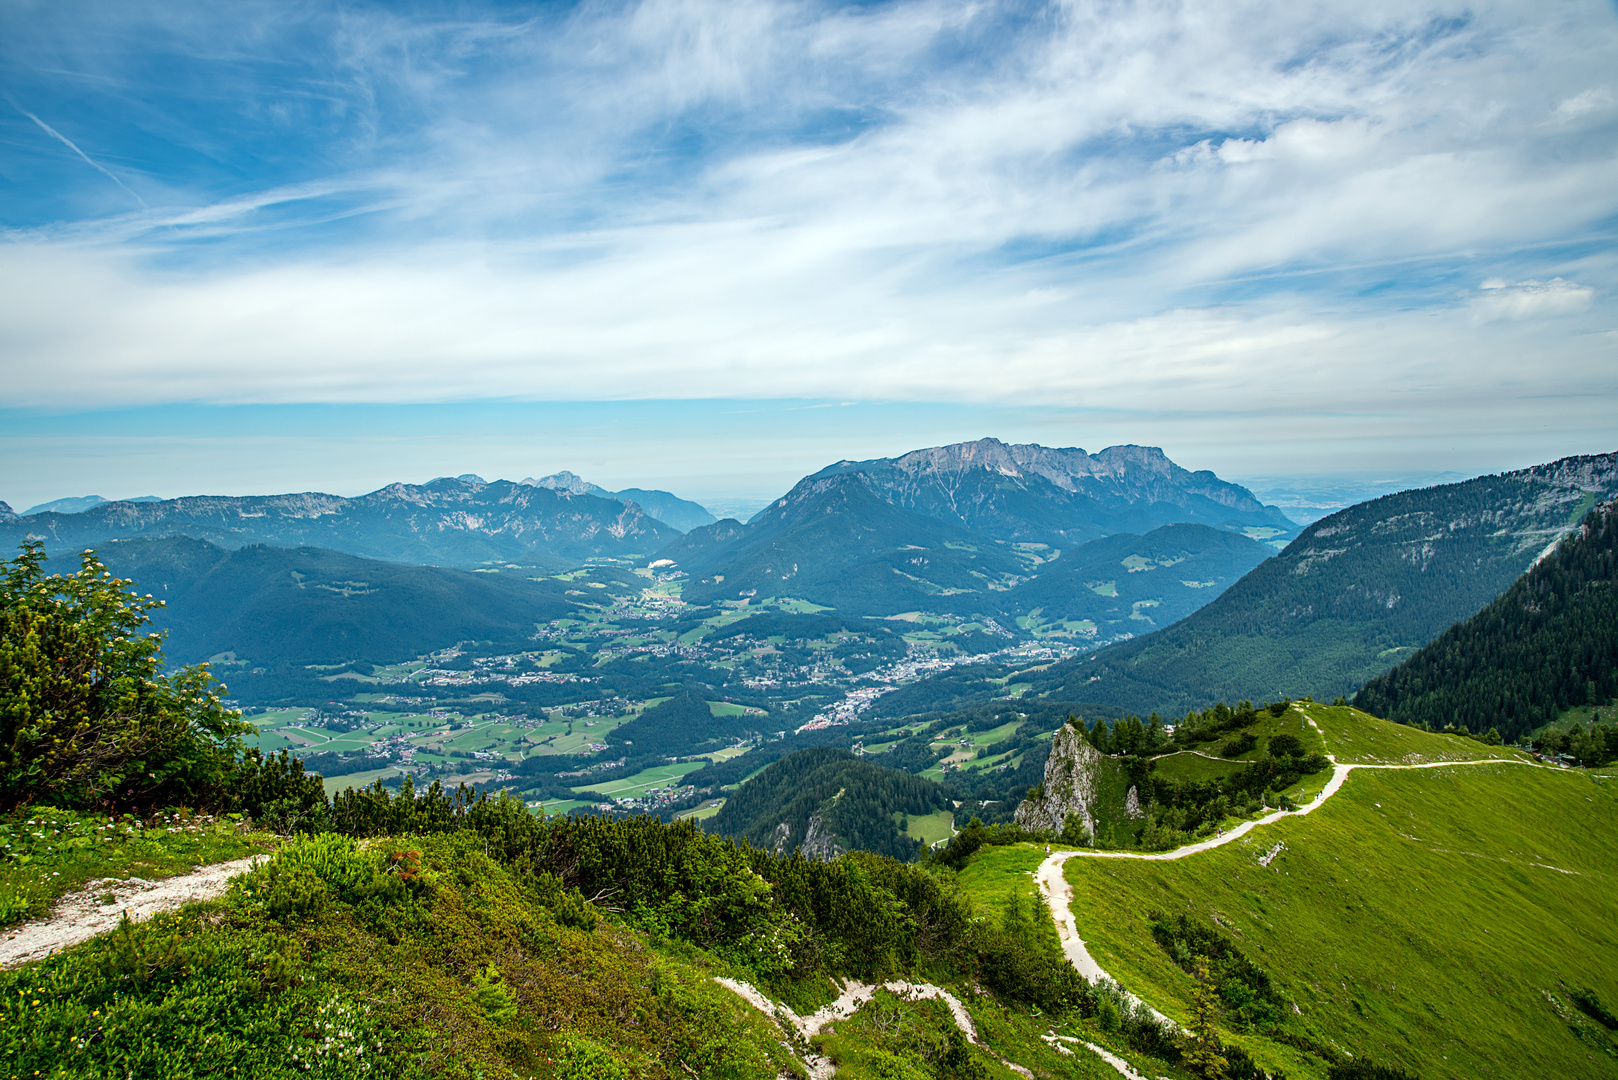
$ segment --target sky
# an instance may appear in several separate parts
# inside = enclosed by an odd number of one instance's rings
[[[1086,447],[1139,442],[1231,479],[1471,475],[1618,447],[1618,5],[1590,2],[867,3],[650,0],[642,4],[0,1],[0,497],[19,509],[54,497],[324,490],[347,494],[464,471],[514,479],[570,468],[605,486],[657,486],[709,501],[766,499],[826,463],[981,437]]]

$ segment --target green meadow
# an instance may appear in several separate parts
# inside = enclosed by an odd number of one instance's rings
[[[1404,771],[1358,770],[1320,810],[1258,829],[1234,844],[1174,861],[1072,859],[1066,864],[1078,928],[1100,965],[1130,990],[1182,1024],[1190,1019],[1193,981],[1155,942],[1148,925],[1148,913],[1183,914],[1230,937],[1300,1011],[1296,1019],[1316,1042],[1406,1069],[1424,1078],[1607,1075],[1615,1071],[1614,1040],[1570,1005],[1569,991],[1588,987],[1610,1008],[1618,996],[1618,801],[1614,788],[1583,773],[1501,764]],[[1321,1060],[1252,1032],[1231,1034],[1261,1064],[1297,1077],[1324,1076]],[[1406,749],[1402,739],[1364,739],[1368,755]],[[1267,867],[1258,861],[1283,844]]]

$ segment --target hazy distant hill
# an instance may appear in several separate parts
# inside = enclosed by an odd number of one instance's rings
[[[657,552],[693,576],[682,593],[686,600],[702,603],[751,596],[791,596],[861,614],[892,614],[915,610],[983,610],[988,589],[1008,586],[1029,565],[1011,549],[966,529],[897,507],[881,499],[856,475],[833,475],[806,479],[744,527],[727,520],[691,533]]]
[[[1397,667],[1369,681],[1355,698],[1356,706],[1388,719],[1440,728],[1451,723],[1480,733],[1494,727],[1509,741],[1553,719],[1570,707],[1588,704],[1604,705],[1618,697],[1618,503],[1608,502],[1593,509],[1576,531],[1479,613],[1452,627]]]
[[[102,496],[90,495],[88,496],[63,498],[36,505],[23,512],[23,517],[48,512],[67,514],[80,512],[110,501]],[[155,496],[142,496],[123,500],[127,502],[148,502],[161,501]]]
[[[1219,700],[1264,699],[1311,694],[1318,698],[1350,693],[1501,593],[1599,500],[1618,494],[1618,454],[1569,458],[1525,470],[1391,495],[1342,510],[1312,525],[1280,555],[1263,563],[1210,604],[1171,627],[1052,667],[1035,681],[1035,691],[1102,702],[1140,711],[1178,712]]]
[[[230,551],[198,539],[176,538],[116,541],[103,545],[97,552],[110,570],[167,603],[151,615],[155,626],[170,633],[164,650],[170,662],[186,664],[229,650],[254,662],[340,663],[358,659],[376,662],[405,660],[465,640],[519,641],[531,635],[537,623],[567,615],[574,607],[563,594],[569,586],[559,581],[536,582],[518,574],[491,574],[381,562],[314,547],[290,549],[253,545]],[[70,561],[58,555],[53,564]]]
[[[1275,552],[1266,545],[1239,534],[1198,524],[1176,524],[1159,527],[1143,536],[1124,533],[1089,542],[1071,550],[1001,598],[1005,611],[1034,618],[1040,624],[1066,623],[1099,642],[1142,635],[1175,622],[1212,600]]]
[[[669,492],[655,489],[629,488],[614,492],[584,480],[575,473],[565,470],[542,478],[525,478],[521,483],[579,494],[584,494],[636,503],[650,516],[682,532],[713,523],[717,520],[706,508],[697,503],[677,497]]]
[[[730,796],[717,814],[705,823],[707,831],[745,840],[754,847],[786,854],[801,848],[807,857],[829,859],[845,850],[858,849],[908,860],[921,851],[921,844],[903,833],[899,825],[907,815],[921,816],[949,809],[943,788],[929,780],[860,760],[844,749],[812,748],[794,752],[764,769]]]
[[[441,478],[421,486],[395,484],[356,498],[313,493],[245,497],[199,496],[152,502],[111,502],[74,514],[47,513],[0,522],[0,541],[12,548],[30,534],[44,540],[50,552],[75,551],[121,538],[184,535],[229,547],[260,543],[289,547],[311,545],[376,559],[468,567],[504,561],[559,567],[575,565],[587,557],[651,552],[677,536],[676,531],[633,506],[619,501],[503,481],[486,483],[475,477]]]
[[[1275,507],[1265,507],[1244,488],[1221,480],[1211,472],[1184,470],[1155,447],[1113,446],[1093,456],[1078,448],[1049,448],[1033,444],[1006,444],[990,437],[979,441],[919,450],[894,458],[838,462],[807,479],[816,480],[846,474],[858,474],[880,498],[897,506],[1002,540],[1045,543],[1061,549],[1120,532],[1144,533],[1164,523],[1193,522],[1239,531],[1251,528],[1291,538],[1298,528]]]

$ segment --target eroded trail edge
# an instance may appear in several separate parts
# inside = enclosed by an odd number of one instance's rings
[[[127,879],[103,879],[90,882],[83,890],[60,897],[47,917],[6,930],[0,943],[0,968],[16,967],[88,940],[115,927],[126,912],[132,921],[141,921],[192,902],[215,898],[227,891],[230,879],[253,868],[269,856],[257,855],[207,866],[191,873],[153,881],[134,877]]]

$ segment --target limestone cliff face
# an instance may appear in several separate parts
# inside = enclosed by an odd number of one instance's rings
[[[828,827],[820,814],[816,813],[809,820],[804,834],[797,846],[805,858],[823,861],[830,861],[837,858],[847,850],[835,833]],[[793,828],[789,822],[782,821],[771,836],[771,852],[776,855],[789,855],[793,848]]]
[[[1054,736],[1042,785],[1029,794],[1016,812],[1015,822],[1026,830],[1061,832],[1069,814],[1076,815],[1087,832],[1094,836],[1096,826],[1092,808],[1097,798],[1097,767],[1104,757],[1089,744],[1074,726],[1064,724]]]

